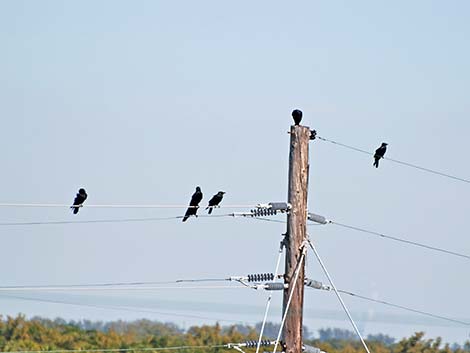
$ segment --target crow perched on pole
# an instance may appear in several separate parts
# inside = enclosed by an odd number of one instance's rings
[[[211,214],[213,210],[214,207],[219,205],[223,198],[223,195],[226,193],[222,191],[220,191],[210,199],[207,208],[206,206],[206,210],[209,209],[208,214]]]
[[[73,205],[73,206],[69,207],[73,209],[73,213],[76,214],[79,212],[79,208],[81,207],[83,203],[87,198],[87,194],[85,190],[86,189],[80,188],[74,200]]]
[[[189,217],[193,215],[197,217],[197,212],[199,205],[199,204],[203,197],[203,194],[200,187],[198,185],[195,192],[192,196],[189,206],[190,206],[187,210],[181,222],[185,222]]]
[[[295,125],[299,125],[302,119],[302,115],[303,115],[302,111],[295,109],[294,111],[293,109],[292,116],[294,120],[295,124]]]
[[[374,157],[374,161],[375,160],[373,164],[377,169],[379,165],[379,160],[384,157],[387,147],[385,147],[389,144],[385,143],[381,143],[383,144],[375,151]]]

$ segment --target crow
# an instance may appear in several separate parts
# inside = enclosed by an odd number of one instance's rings
[[[373,164],[377,169],[379,165],[379,160],[384,157],[387,147],[385,147],[389,144],[385,143],[381,143],[383,144],[375,151],[374,158],[375,160]]]
[[[302,111],[296,109],[292,111],[292,116],[294,120],[295,124],[295,125],[299,125],[302,119],[302,115],[303,115]]]
[[[193,215],[197,217],[197,212],[199,205],[199,204],[203,197],[203,194],[200,187],[198,185],[195,192],[192,196],[189,206],[190,206],[187,210],[181,222],[185,222],[189,217]]]
[[[73,209],[73,213],[76,214],[79,212],[79,208],[81,207],[83,203],[87,198],[87,194],[85,190],[86,189],[80,188],[74,200],[73,204],[74,206],[69,207]]]
[[[220,191],[210,199],[207,208],[206,206],[206,210],[209,209],[208,214],[211,214],[214,207],[219,205],[223,198],[223,195],[226,193],[222,191]]]

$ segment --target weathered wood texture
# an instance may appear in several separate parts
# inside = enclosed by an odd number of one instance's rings
[[[286,253],[285,283],[290,283],[294,281],[294,274],[302,253],[300,248],[306,236],[307,206],[308,181],[309,173],[309,148],[310,128],[303,126],[291,126],[290,141],[288,198],[288,201],[292,207],[287,218]],[[304,266],[305,262],[303,260],[295,288],[290,287],[284,291],[283,311],[284,313],[291,290],[295,291],[294,292],[286,318],[284,329],[283,339],[287,348],[287,353],[302,353],[302,333],[303,311],[304,283]]]

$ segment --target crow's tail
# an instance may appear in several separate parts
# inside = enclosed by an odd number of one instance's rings
[[[189,208],[188,208],[182,220],[182,222],[184,222],[189,218],[191,213],[191,209]]]
[[[208,207],[209,209],[208,214],[211,214],[213,210],[213,207]]]

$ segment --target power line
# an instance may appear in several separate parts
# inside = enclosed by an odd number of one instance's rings
[[[258,284],[261,282],[271,280],[279,277],[276,270],[276,274],[262,273],[264,274],[253,274],[246,276],[232,276],[225,278],[206,278],[180,279],[168,281],[151,281],[129,282],[113,282],[101,283],[73,284],[19,285],[0,286],[0,292],[13,291],[53,291],[82,290],[86,291],[103,290],[143,290],[166,289],[204,289],[245,288],[262,289],[273,290],[266,284]],[[200,283],[202,282],[237,282],[243,284],[242,286],[236,286],[232,285],[226,286],[172,286],[168,287],[160,286],[162,284]],[[245,282],[254,282],[254,284],[248,284]]]
[[[26,290],[35,289],[43,289],[66,288],[71,288],[94,287],[108,287],[131,286],[141,286],[150,285],[165,284],[178,283],[175,281],[163,281],[159,282],[121,282],[101,283],[79,284],[50,285],[29,285],[7,286],[0,286],[0,290],[21,290],[28,289]]]
[[[83,307],[88,307],[107,310],[122,311],[138,313],[143,313],[156,314],[166,316],[180,317],[210,320],[233,323],[246,324],[246,323],[254,325],[257,323],[249,321],[234,320],[224,319],[197,315],[187,314],[181,314],[166,312],[157,311],[138,307],[128,306],[120,306],[104,305],[90,304],[66,301],[62,300],[58,300],[38,298],[26,297],[22,296],[8,295],[1,294],[0,298],[5,298],[17,300],[39,302],[55,304],[67,305]]]
[[[463,321],[440,315],[439,315],[405,306],[396,304],[389,302],[368,297],[354,293],[353,292],[340,289],[338,289],[338,292],[342,293],[361,299],[393,307],[427,316],[443,320],[470,326],[470,322]],[[319,290],[327,291],[331,291],[331,286],[325,285],[318,281],[313,280],[309,280],[304,284],[307,286]]]
[[[387,157],[383,157],[383,159],[399,164],[409,167],[437,175],[445,177],[470,184],[470,180],[452,175],[447,173],[442,172],[427,168],[423,167],[410,163],[394,159]],[[374,153],[352,146],[317,136],[318,139],[327,142],[346,148],[359,152],[369,155],[374,155]]]
[[[46,285],[29,285],[7,286],[0,286],[0,290],[5,289],[9,289],[14,290],[14,289],[37,288],[52,288],[56,287],[69,288],[92,287],[102,287],[135,286],[157,285],[164,284],[170,284],[190,282],[203,282],[224,281],[228,281],[231,279],[213,278],[207,279],[182,279],[170,281],[152,281],[130,282],[114,282],[100,283],[78,284],[68,284]]]
[[[431,250],[440,252],[470,260],[470,256],[465,254],[459,253],[441,248],[428,245],[408,240],[392,236],[386,235],[382,233],[371,231],[366,229],[353,226],[333,221],[330,221],[329,223],[342,227],[373,235],[383,238],[389,239],[395,241],[400,242],[419,247],[425,248]]]
[[[362,344],[367,352],[368,353],[370,353],[369,349],[364,340],[351,315],[340,295],[339,292],[334,284],[332,279],[323,262],[320,257],[320,256],[312,242],[309,239],[308,242],[314,253],[319,263],[328,279],[330,284],[334,291],[340,303],[348,317],[353,327],[361,341]]]
[[[0,226],[22,226],[45,225],[83,224],[104,223],[115,223],[138,222],[150,222],[180,219],[184,216],[173,216],[171,217],[134,218],[107,219],[89,220],[59,221],[44,221],[22,222],[0,222]],[[386,235],[382,233],[371,231],[361,228],[333,221],[329,221],[329,223],[346,228],[347,228],[396,241],[429,249],[468,259],[470,259],[470,256],[452,251],[408,240]],[[198,217],[207,218],[235,217],[236,215],[232,213],[227,214],[215,215],[199,215]],[[280,220],[256,217],[243,217],[246,218],[250,218],[261,221],[270,222],[281,223],[285,224],[287,222]],[[309,223],[308,226],[316,226],[319,224]]]
[[[56,225],[79,224],[109,223],[121,223],[144,222],[151,222],[181,219],[185,216],[170,216],[168,217],[159,217],[137,218],[122,218],[106,219],[84,220],[80,220],[48,221],[40,221],[18,222],[0,222],[0,226],[23,226],[46,225]],[[282,223],[286,224],[286,221],[278,220],[274,219],[262,218],[250,215],[244,216],[240,215],[236,213],[229,213],[225,214],[198,215],[197,218],[246,218],[255,219],[268,222]],[[315,224],[308,224],[311,225],[317,225]]]
[[[75,207],[94,208],[160,208],[164,209],[185,208],[203,208],[206,206],[191,206],[180,204],[87,204],[85,205],[80,205]],[[38,203],[0,203],[0,207],[15,207],[38,208],[69,208],[75,206],[68,204]],[[253,204],[237,205],[223,205],[215,206],[212,208],[245,208],[256,207],[256,204],[252,203]]]
[[[83,292],[90,291],[143,291],[166,290],[190,290],[201,289],[205,290],[218,289],[229,289],[252,288],[251,286],[247,287],[246,285],[228,285],[224,286],[169,286],[165,287],[161,286],[143,287],[128,286],[126,287],[122,286],[116,287],[56,287],[49,286],[43,287],[1,287],[0,292],[6,292],[29,291],[33,292],[40,291],[54,292],[59,291],[71,291],[69,292],[78,291]]]
[[[386,301],[374,299],[369,297],[364,296],[351,292],[339,289],[338,291],[345,294],[365,300],[374,302],[393,307],[412,312],[420,314],[439,319],[470,326],[470,322],[466,322],[459,320],[423,311],[404,306],[391,303]]]
[[[182,216],[172,216],[168,217],[161,217],[139,218],[128,218],[108,219],[86,220],[60,221],[43,221],[21,222],[0,222],[0,226],[21,226],[44,225],[53,225],[76,224],[82,224],[105,223],[119,223],[142,222],[151,222],[168,220],[181,219],[184,217]],[[198,215],[198,217],[206,218],[207,217],[212,218],[229,217],[233,217],[233,214],[222,214],[220,215]]]
[[[228,278],[209,278],[205,279],[180,279],[175,281],[175,283],[194,282],[212,282],[225,281],[229,281],[232,279]]]
[[[164,220],[179,219],[184,217],[182,216],[173,216],[175,217],[143,218],[132,218],[110,219],[86,220],[62,221],[42,221],[20,222],[0,222],[0,226],[18,226],[41,225],[50,225],[73,224],[101,223],[117,223],[138,222],[159,221]]]
[[[286,224],[287,222],[285,221],[273,219],[264,218],[256,217],[249,217],[256,220],[258,220],[268,222],[281,223]]]

